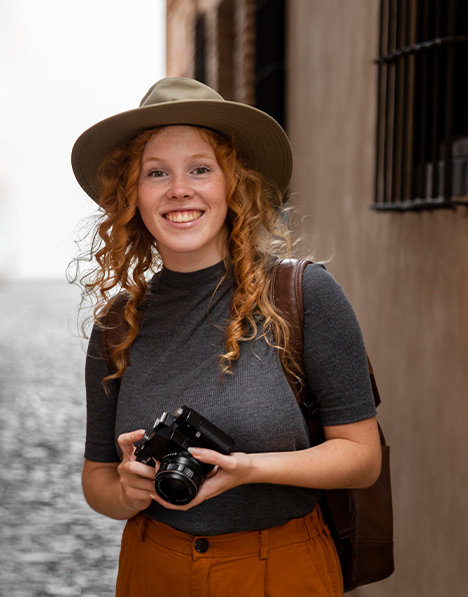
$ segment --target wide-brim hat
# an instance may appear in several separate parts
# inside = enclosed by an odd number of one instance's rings
[[[141,131],[155,127],[170,125],[191,125],[212,129],[235,139],[242,157],[248,167],[258,171],[269,181],[276,184],[282,192],[286,191],[292,172],[292,151],[287,135],[275,119],[264,112],[249,105],[226,100],[211,88],[195,80],[182,77],[167,77],[154,84],[143,98],[138,108],[120,113],[99,122],[84,132],[75,142],[72,152],[72,167],[77,180],[87,194],[95,201],[99,200],[98,171],[103,158],[108,151],[116,147],[125,145]]]

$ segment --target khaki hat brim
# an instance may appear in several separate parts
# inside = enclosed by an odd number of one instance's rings
[[[269,181],[275,183],[284,194],[291,178],[293,161],[291,148],[287,135],[279,124],[271,117],[262,111],[248,105],[225,100],[199,100],[178,100],[150,105],[130,110],[110,117],[98,123],[87,130],[76,140],[72,152],[72,167],[77,180],[86,193],[97,203],[99,198],[98,169],[106,153],[113,148],[124,145],[140,132],[153,127],[171,125],[190,125],[213,129],[225,135],[232,136],[236,139],[242,156],[248,167],[258,171]]]

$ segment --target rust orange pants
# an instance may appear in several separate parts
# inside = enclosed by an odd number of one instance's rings
[[[116,597],[331,597],[344,595],[340,566],[334,545],[317,505],[312,513],[302,518],[292,520],[284,525],[261,531],[250,531],[203,537],[194,536],[175,530],[168,526],[148,519],[142,513],[128,521],[123,534],[116,591]]]

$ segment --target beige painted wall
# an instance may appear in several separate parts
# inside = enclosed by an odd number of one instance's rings
[[[468,410],[468,255],[467,214],[464,210],[398,214],[376,213],[368,208],[373,196],[373,182],[377,67],[372,62],[377,53],[379,1],[373,0],[290,0],[288,7],[288,129],[295,154],[293,200],[305,248],[318,258],[333,257],[328,267],[343,286],[358,314],[384,401],[378,412],[392,448],[397,572],[388,580],[354,592],[359,596],[425,597],[468,594],[465,580],[468,548],[468,461],[466,454]]]

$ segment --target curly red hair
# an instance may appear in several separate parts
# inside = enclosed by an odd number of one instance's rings
[[[231,307],[231,317],[225,332],[225,353],[219,356],[222,371],[229,373],[240,352],[240,342],[251,340],[258,334],[256,317],[262,317],[262,335],[279,350],[282,361],[288,366],[285,359],[289,344],[289,326],[276,310],[269,296],[271,268],[275,257],[286,257],[290,255],[290,232],[284,221],[285,211],[280,191],[265,180],[260,173],[249,168],[243,163],[234,141],[212,130],[198,128],[201,134],[212,146],[217,160],[226,177],[228,244],[227,271],[233,275],[236,287]],[[139,133],[126,147],[112,150],[104,159],[100,169],[100,204],[103,212],[93,237],[91,252],[95,257],[97,265],[81,279],[85,294],[96,297],[94,312],[96,323],[100,323],[112,300],[111,295],[117,290],[126,292],[128,296],[124,315],[129,328],[124,340],[113,349],[112,357],[116,370],[103,381],[121,377],[129,363],[130,349],[139,331],[139,317],[138,308],[146,295],[148,274],[158,271],[163,265],[156,242],[143,223],[137,207],[137,188],[143,150],[148,140],[161,129],[157,128]]]

